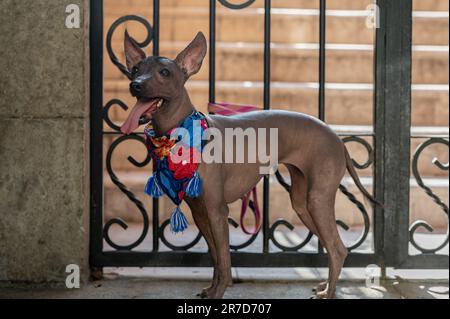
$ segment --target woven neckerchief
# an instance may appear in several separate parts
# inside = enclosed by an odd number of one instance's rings
[[[209,127],[204,114],[194,111],[190,116],[186,117],[178,127],[172,129],[163,136],[157,136],[152,126],[151,122],[147,125],[144,131],[146,138],[146,143],[148,151],[154,162],[154,167],[153,176],[150,177],[145,188],[145,193],[156,198],[166,194],[177,206],[171,217],[171,230],[175,233],[184,231],[188,224],[186,219],[179,207],[185,195],[192,198],[200,196],[202,189],[202,182],[197,170],[200,161],[203,148],[205,143],[203,139],[204,131]]]

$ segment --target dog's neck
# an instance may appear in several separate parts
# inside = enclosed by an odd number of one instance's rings
[[[195,107],[193,105],[185,88],[184,87],[182,91],[179,95],[171,97],[170,101],[166,102],[168,105],[163,106],[162,110],[153,116],[152,120],[153,128],[158,136],[164,135],[166,133],[170,130],[178,126],[185,118],[189,116],[195,111]]]

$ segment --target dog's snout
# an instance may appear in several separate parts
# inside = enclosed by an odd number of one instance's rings
[[[134,96],[138,95],[141,91],[142,90],[142,86],[141,82],[136,81],[132,81],[130,85],[130,90],[133,96]]]

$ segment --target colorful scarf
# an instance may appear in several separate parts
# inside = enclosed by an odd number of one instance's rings
[[[146,138],[146,143],[148,151],[154,162],[154,169],[153,176],[150,177],[145,188],[145,193],[153,197],[159,198],[165,193],[177,206],[171,216],[170,223],[172,232],[176,233],[184,231],[188,226],[187,219],[181,211],[179,207],[185,195],[192,198],[200,197],[202,189],[202,184],[201,179],[197,171],[201,158],[201,154],[205,143],[203,139],[204,133],[208,126],[205,116],[196,111],[189,116],[177,127],[172,129],[163,136],[157,137],[151,123],[148,124],[144,131]]]

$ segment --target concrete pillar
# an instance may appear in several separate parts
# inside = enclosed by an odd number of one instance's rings
[[[78,264],[84,274],[88,274],[88,201],[89,197],[88,158],[88,65],[87,44],[88,30],[84,25],[83,12],[88,11],[87,0],[1,0],[0,8],[0,153],[0,281],[53,282],[64,282],[66,276],[65,269],[67,264]],[[70,4],[79,5],[82,20],[80,29],[66,29],[66,6]]]

